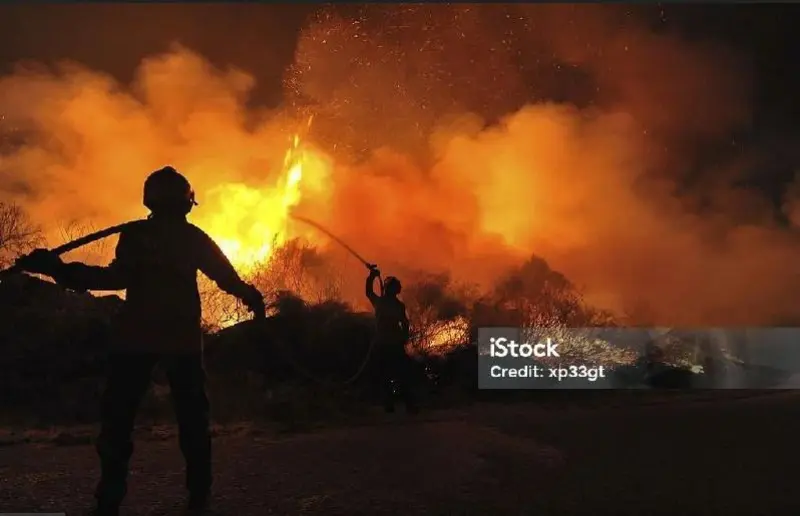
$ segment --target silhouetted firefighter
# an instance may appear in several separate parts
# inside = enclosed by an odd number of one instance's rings
[[[167,373],[179,429],[179,443],[186,462],[186,486],[190,493],[187,508],[189,512],[200,512],[207,506],[212,480],[209,423],[209,404],[205,391],[201,322],[201,306],[197,283],[198,269],[217,283],[222,290],[237,297],[259,317],[265,314],[263,297],[256,288],[243,282],[221,250],[206,233],[185,219],[196,203],[189,181],[170,166],[151,173],[144,185],[144,204],[151,212],[150,216],[120,234],[115,258],[107,267],[91,266],[80,263],[64,263],[57,255],[46,250],[36,250],[18,263],[24,270],[51,276],[59,284],[75,290],[126,290],[126,301],[116,322],[108,375],[101,409],[102,427],[97,443],[102,473],[95,495],[97,502],[94,514],[115,515],[127,491],[128,464],[133,450],[131,435],[138,406],[149,386],[152,370],[159,361]]]
[[[394,412],[394,389],[395,383],[409,413],[416,413],[418,409],[413,391],[413,360],[406,355],[405,346],[409,339],[409,323],[404,305],[397,297],[401,290],[401,284],[396,277],[387,277],[383,283],[382,295],[377,295],[374,291],[374,280],[381,274],[375,266],[371,266],[369,275],[366,281],[366,295],[375,309],[377,326],[376,347],[378,368],[383,385],[384,407],[387,412]]]

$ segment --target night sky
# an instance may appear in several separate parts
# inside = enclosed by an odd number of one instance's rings
[[[122,81],[129,81],[138,63],[144,56],[166,50],[171,42],[177,41],[199,52],[217,64],[238,66],[254,74],[258,82],[253,102],[266,105],[278,105],[282,96],[281,80],[287,65],[291,63],[298,30],[318,6],[312,5],[242,4],[237,5],[101,4],[24,5],[20,3],[0,6],[0,71],[7,74],[18,60],[33,60],[47,62],[67,58],[110,73]],[[653,4],[629,8],[645,18],[655,31],[681,31],[686,37],[716,41],[734,50],[751,69],[753,122],[739,137],[739,144],[754,143],[772,153],[770,172],[754,180],[767,187],[776,186],[789,179],[797,160],[796,121],[800,119],[800,76],[796,64],[800,49],[799,19],[800,5],[780,4],[768,5],[748,4],[690,5]]]

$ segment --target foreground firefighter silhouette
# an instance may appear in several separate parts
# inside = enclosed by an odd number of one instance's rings
[[[381,275],[376,266],[369,265],[370,273],[366,281],[366,295],[375,310],[377,326],[376,347],[379,372],[383,385],[384,407],[387,412],[394,412],[395,385],[409,413],[416,413],[418,409],[413,391],[413,360],[406,354],[405,347],[409,339],[409,323],[404,305],[397,297],[401,290],[401,285],[398,279],[390,276],[386,278],[382,285],[382,291],[380,296],[374,292],[374,280]]]
[[[147,220],[134,224],[120,233],[115,258],[108,267],[89,266],[81,263],[65,263],[53,252],[40,249],[19,260],[17,266],[22,270],[51,276],[58,284],[77,290],[126,290],[126,301],[117,321],[109,371],[101,408],[102,428],[97,443],[102,473],[95,495],[97,500],[95,515],[115,515],[125,495],[129,460],[133,450],[131,435],[138,406],[149,385],[152,369],[159,361],[166,368],[179,428],[180,446],[186,462],[186,485],[190,494],[187,508],[192,512],[203,510],[207,504],[212,481],[209,424],[209,403],[206,395],[202,351],[201,308],[196,276],[198,269],[217,283],[221,289],[239,298],[258,318],[265,315],[263,296],[254,287],[243,282],[227,258],[209,236],[185,219],[196,203],[189,181],[170,166],[151,173],[144,185],[144,205],[152,212]]]

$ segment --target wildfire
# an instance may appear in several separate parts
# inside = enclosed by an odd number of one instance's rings
[[[302,195],[301,187],[309,167],[318,165],[313,156],[302,147],[300,134],[295,134],[291,144],[285,155],[281,173],[276,184],[266,187],[258,188],[241,183],[230,183],[219,186],[207,193],[218,201],[213,211],[203,220],[203,225],[234,265],[244,273],[269,259],[274,250],[284,244],[289,238],[287,224],[291,209],[300,202]]]
[[[426,341],[427,348],[440,348],[446,350],[455,346],[464,344],[469,341],[470,324],[468,320],[460,315],[455,318],[447,321],[437,321],[430,325],[426,332]]]

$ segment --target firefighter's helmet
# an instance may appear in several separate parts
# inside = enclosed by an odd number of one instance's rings
[[[384,281],[384,293],[391,295],[397,295],[401,292],[402,286],[400,282],[396,277],[392,276],[387,276]]]
[[[150,174],[144,183],[143,204],[154,213],[170,211],[188,214],[197,203],[194,192],[188,180],[173,167],[167,166]]]

